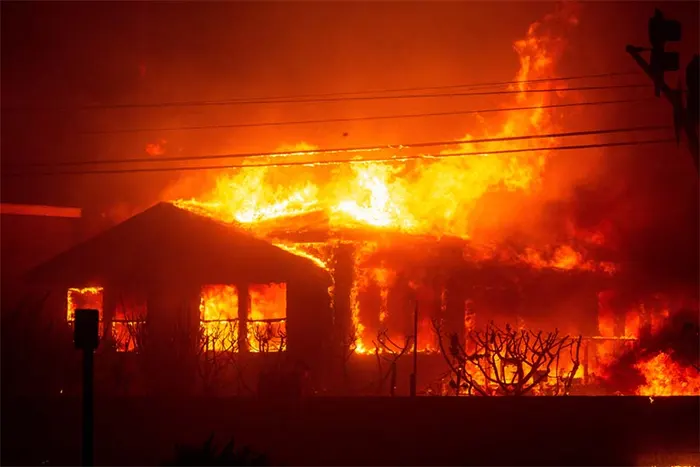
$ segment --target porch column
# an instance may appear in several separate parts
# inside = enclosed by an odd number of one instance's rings
[[[248,318],[250,307],[250,299],[249,284],[245,283],[241,283],[236,286],[238,294],[238,345],[240,353],[249,353],[248,330]]]

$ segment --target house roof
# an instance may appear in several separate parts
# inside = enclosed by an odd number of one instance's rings
[[[285,282],[296,279],[330,281],[329,275],[310,260],[285,251],[238,228],[179,208],[169,203],[160,203],[104,232],[60,254],[30,271],[26,278],[32,283],[74,286],[102,285],[109,283],[132,283],[167,282],[209,284],[245,282],[256,283]]]

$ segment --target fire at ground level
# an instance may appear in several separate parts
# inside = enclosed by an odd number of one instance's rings
[[[210,285],[200,288],[197,353],[204,368],[217,373],[218,382],[202,381],[202,385],[217,385],[217,392],[231,393],[233,386],[255,388],[257,375],[274,367],[288,371],[303,369],[298,391],[308,394],[406,394],[413,365],[414,332],[418,337],[418,392],[425,395],[616,394],[659,396],[700,394],[700,372],[691,346],[697,347],[697,322],[687,308],[689,302],[675,303],[661,297],[622,310],[614,304],[615,292],[595,293],[580,286],[591,281],[570,271],[551,271],[528,284],[521,280],[519,297],[503,286],[509,279],[494,275],[493,269],[485,281],[502,286],[491,292],[482,287],[465,287],[463,282],[446,281],[430,273],[424,257],[420,276],[404,266],[401,270],[386,260],[387,256],[375,258],[376,247],[368,246],[358,255],[356,246],[345,244],[335,248],[323,264],[333,264],[334,284],[330,290],[335,325],[323,330],[331,341],[319,369],[299,364],[299,353],[289,359],[287,331],[287,284]],[[120,299],[110,315],[111,342],[118,353],[139,353],[147,317],[146,304]],[[67,317],[70,323],[76,306],[103,309],[104,292],[102,288],[69,289]],[[295,244],[285,248],[320,259],[324,245]],[[550,299],[536,296],[543,284],[568,296],[566,314],[561,313],[562,299],[550,291]],[[274,354],[254,360],[244,355],[251,353]],[[500,327],[490,322],[507,322],[512,328]],[[477,273],[482,276],[490,271],[482,267]],[[240,368],[243,361],[248,370],[245,376]],[[471,285],[477,275],[469,271]],[[461,343],[456,350],[454,337]],[[552,357],[539,358],[544,353]]]

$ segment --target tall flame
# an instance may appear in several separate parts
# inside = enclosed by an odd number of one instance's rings
[[[548,153],[539,151],[530,153],[468,157],[431,158],[408,162],[367,162],[331,168],[324,166],[294,168],[268,167],[245,168],[220,175],[212,192],[192,200],[178,200],[176,205],[225,220],[254,225],[260,221],[321,210],[326,212],[332,226],[365,225],[401,231],[469,236],[472,219],[470,215],[476,202],[487,192],[495,190],[529,190],[538,185]],[[553,77],[555,65],[565,46],[563,38],[551,32],[557,28],[567,28],[577,23],[574,11],[568,6],[531,26],[525,38],[513,44],[521,64],[515,80],[524,81]],[[506,115],[497,131],[482,128],[479,137],[504,137],[556,129],[550,113],[541,107],[548,98],[545,94],[524,92],[548,85],[521,82],[510,89],[522,91],[516,98],[519,104],[535,107],[531,112],[511,112]],[[541,148],[550,146],[552,142],[539,140],[474,143],[475,135],[469,132],[450,148],[441,150],[440,155],[496,151],[520,148]],[[276,157],[276,161],[290,159],[312,161],[320,159],[309,152],[317,148],[305,142],[291,148],[282,148],[286,153]]]

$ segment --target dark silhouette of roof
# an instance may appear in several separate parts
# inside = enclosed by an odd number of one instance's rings
[[[242,281],[253,283],[288,282],[292,280],[313,280],[331,283],[328,273],[306,258],[292,254],[239,228],[179,208],[169,203],[160,203],[60,254],[30,271],[26,278],[30,283],[75,286],[101,285],[109,283],[136,284],[158,283],[205,284],[230,284]]]

